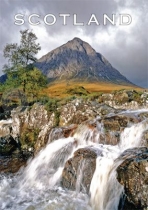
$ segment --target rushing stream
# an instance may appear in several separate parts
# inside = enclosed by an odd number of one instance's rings
[[[99,144],[99,135],[103,128],[98,123],[98,133],[94,134],[92,129],[89,129],[84,126],[79,127],[73,137],[63,138],[47,144],[45,148],[39,152],[35,158],[29,161],[26,167],[21,169],[17,174],[8,176],[0,175],[0,209],[3,210],[76,210],[117,210],[120,198],[123,192],[123,188],[116,179],[116,167],[122,162],[114,160],[126,149],[134,147],[139,147],[141,144],[140,140],[144,131],[148,129],[148,122],[146,120],[128,127],[122,132],[119,144],[115,146]],[[76,191],[65,190],[60,185],[61,176],[65,163],[73,154],[78,148],[84,148],[90,146],[97,149],[102,152],[102,155],[97,157],[96,164],[96,169],[91,182],[90,191],[89,195],[79,192],[79,180],[77,183]],[[83,168],[83,163],[80,169],[80,177],[83,176],[82,170]]]

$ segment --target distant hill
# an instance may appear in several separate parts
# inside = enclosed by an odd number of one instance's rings
[[[35,65],[38,68],[48,77],[49,81],[56,81],[56,82],[64,80],[67,81],[73,81],[94,82],[107,82],[117,84],[130,85],[130,86],[135,84],[132,83],[110,64],[104,56],[99,53],[98,53],[86,42],[85,42],[78,38],[74,38],[73,40],[69,41],[65,44],[50,52],[39,59]]]
[[[7,77],[7,75],[5,74],[1,76],[0,77],[0,83],[4,83],[6,81]]]

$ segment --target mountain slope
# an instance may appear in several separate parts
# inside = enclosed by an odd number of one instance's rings
[[[87,43],[78,38],[74,38],[74,39],[61,46],[45,55],[41,58],[38,61],[35,65],[38,68],[49,78],[49,81],[57,81],[64,80],[68,81],[70,80],[74,81],[97,82],[109,82],[119,84],[133,85],[131,82],[118,71],[114,68],[112,66],[100,53],[98,53]]]
[[[0,83],[4,83],[6,81],[7,77],[7,75],[5,74],[1,76],[0,77]]]

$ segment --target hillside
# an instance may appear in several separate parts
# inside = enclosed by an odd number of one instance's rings
[[[142,91],[143,89],[138,87],[132,86],[113,84],[115,83],[99,82],[101,83],[93,82],[95,83],[85,82],[72,82],[74,81],[68,82],[69,83],[63,81],[63,82],[49,84],[48,88],[44,89],[42,93],[43,94],[47,95],[50,97],[63,98],[68,97],[74,95],[80,95],[78,94],[73,93],[76,92],[80,90],[80,92],[84,93],[83,95],[86,95],[85,93],[87,93],[87,95],[93,94],[100,92],[109,93],[116,90],[126,89],[129,90],[134,89],[138,91]],[[83,87],[84,91],[81,91]]]

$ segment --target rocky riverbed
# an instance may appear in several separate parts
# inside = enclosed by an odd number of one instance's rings
[[[49,111],[46,106],[40,103],[36,103],[31,106],[20,106],[12,109],[8,116],[4,109],[1,114],[0,129],[0,168],[1,176],[0,187],[3,192],[0,197],[1,209],[27,209],[67,209],[70,203],[64,199],[68,192],[73,196],[70,209],[74,209],[117,210],[146,210],[148,206],[148,106],[148,92],[139,93],[135,91],[121,91],[110,94],[103,94],[97,98],[89,100],[80,98],[69,101],[61,106],[59,106],[53,111]],[[19,200],[18,204],[14,204],[12,191],[15,191],[15,195]],[[20,181],[19,187],[15,182],[16,175]],[[38,197],[34,191],[39,193],[38,202],[32,200]],[[41,196],[46,193],[46,202]],[[7,196],[11,197],[8,203]],[[19,193],[25,196],[24,201],[22,196]],[[58,201],[56,206],[54,199]],[[32,161],[27,162],[31,157]],[[58,195],[61,199],[57,200]]]

